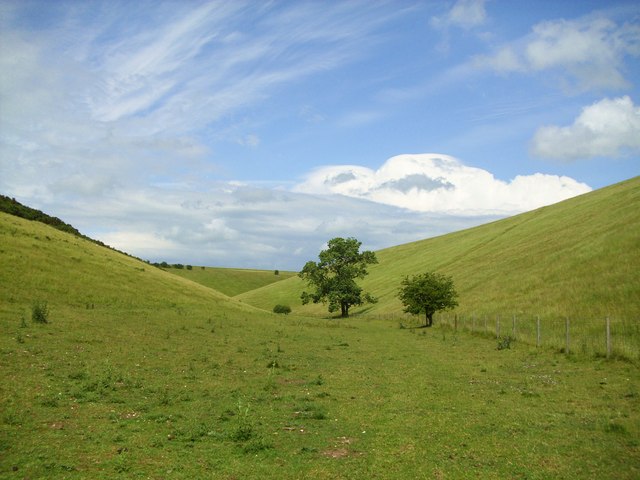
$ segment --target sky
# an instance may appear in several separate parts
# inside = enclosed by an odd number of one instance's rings
[[[0,0],[0,192],[66,221],[93,238],[149,261],[226,267],[299,270],[335,236],[356,237],[364,249],[375,250],[463,229],[544,206],[640,175],[640,5],[637,1],[473,0],[443,1],[194,1]]]

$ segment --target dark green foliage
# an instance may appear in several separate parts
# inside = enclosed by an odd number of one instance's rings
[[[311,261],[307,262],[298,276],[307,281],[310,286],[315,288],[314,292],[303,292],[301,296],[302,304],[310,302],[317,303],[321,302],[329,304],[329,312],[334,312],[340,309],[342,317],[348,317],[349,308],[367,303],[374,303],[378,301],[356,284],[355,280],[364,278],[367,274],[367,265],[378,263],[374,252],[369,251],[359,252],[361,242],[353,238],[345,238],[336,237],[328,242],[328,249],[320,252],[318,263]]]
[[[274,272],[275,275],[279,275],[279,270],[276,269]]]
[[[32,306],[32,321],[36,323],[48,323],[49,317],[49,311],[48,307],[47,302],[43,302],[35,301]]]
[[[291,313],[291,307],[287,305],[283,305],[279,304],[275,306],[274,305],[273,312],[275,313],[282,314],[286,314],[284,315]]]
[[[26,206],[12,198],[0,194],[0,211],[29,220],[36,221],[52,226],[57,229],[78,236],[82,237],[82,234],[76,229],[70,225],[64,222],[60,219],[46,214],[41,211]]]
[[[453,279],[449,276],[433,272],[428,272],[404,278],[398,296],[405,307],[403,311],[416,315],[424,313],[426,317],[426,326],[430,327],[433,323],[433,315],[438,311],[449,309],[456,307],[458,303],[456,299],[458,295],[454,288]]]
[[[193,269],[192,265],[186,265],[186,269],[188,270],[192,270]]]

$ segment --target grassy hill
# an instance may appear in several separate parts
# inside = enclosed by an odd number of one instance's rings
[[[459,294],[459,313],[479,316],[511,315],[565,318],[593,318],[609,316],[616,318],[638,319],[640,303],[640,177],[550,206],[478,227],[434,238],[377,251],[379,264],[370,268],[370,274],[361,285],[379,299],[378,304],[352,309],[354,314],[399,314],[403,308],[395,296],[403,276],[433,270],[452,275]],[[239,295],[238,299],[267,310],[277,303],[289,304],[295,311],[316,315],[326,315],[326,308],[321,305],[302,306],[298,297],[305,287],[298,277]]]
[[[278,271],[277,275],[271,270],[240,269],[230,268],[202,267],[194,267],[191,269],[181,269],[173,268],[167,269],[167,271],[196,282],[221,292],[232,297],[294,276],[297,272]]]
[[[438,327],[430,330],[399,329],[397,323],[365,316],[335,321],[296,315],[280,316],[254,308],[209,288],[43,224],[0,213],[0,391],[0,478],[104,479],[117,478],[323,479],[486,478],[599,478],[636,479],[640,470],[640,379],[637,363],[563,355],[519,343],[499,351],[495,341]],[[33,302],[47,302],[47,324],[32,321]]]

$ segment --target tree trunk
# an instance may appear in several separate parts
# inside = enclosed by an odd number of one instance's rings
[[[344,318],[348,318],[349,314],[348,316],[349,305],[344,303],[342,304],[341,305],[341,317]]]
[[[426,327],[431,327],[433,323],[433,313],[427,312],[426,313]]]

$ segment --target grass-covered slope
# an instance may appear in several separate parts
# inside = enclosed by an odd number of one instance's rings
[[[295,272],[278,271],[277,276],[274,270],[237,269],[233,268],[201,267],[194,267],[191,269],[181,269],[173,268],[167,269],[167,271],[214,289],[232,297],[294,276]]]
[[[213,310],[217,309],[250,308],[230,301],[227,296],[198,284],[171,274],[140,261],[94,243],[43,224],[0,213],[0,283],[2,287],[0,294],[0,314],[18,318],[29,313],[33,302],[47,302],[53,316],[57,314],[85,320],[104,315],[117,315],[121,312],[141,311],[150,314],[153,309],[171,307],[178,312],[195,305],[209,304]]]
[[[434,270],[453,276],[460,298],[458,311],[470,314],[536,315],[552,317],[599,317],[604,316],[637,318],[640,306],[640,176],[630,180],[556,204],[478,227],[426,240],[398,246],[377,252],[379,264],[370,268],[370,274],[362,283],[363,287],[379,298],[379,302],[353,311],[372,313],[398,313],[403,310],[395,295],[404,276]],[[288,303],[294,310],[321,315],[327,312],[322,305],[302,307],[298,298],[304,286],[299,279],[292,279],[240,295],[241,300],[268,310],[276,303]]]
[[[279,316],[243,305],[215,291],[50,227],[0,214],[0,462],[0,478],[95,479],[130,478],[311,479],[502,478],[599,478],[636,479],[640,470],[639,372],[635,363],[574,358],[519,344],[508,350],[497,350],[494,341],[441,329],[399,329],[395,322],[354,318],[338,322],[294,316]],[[31,307],[33,301],[48,301],[49,324],[32,322]]]

